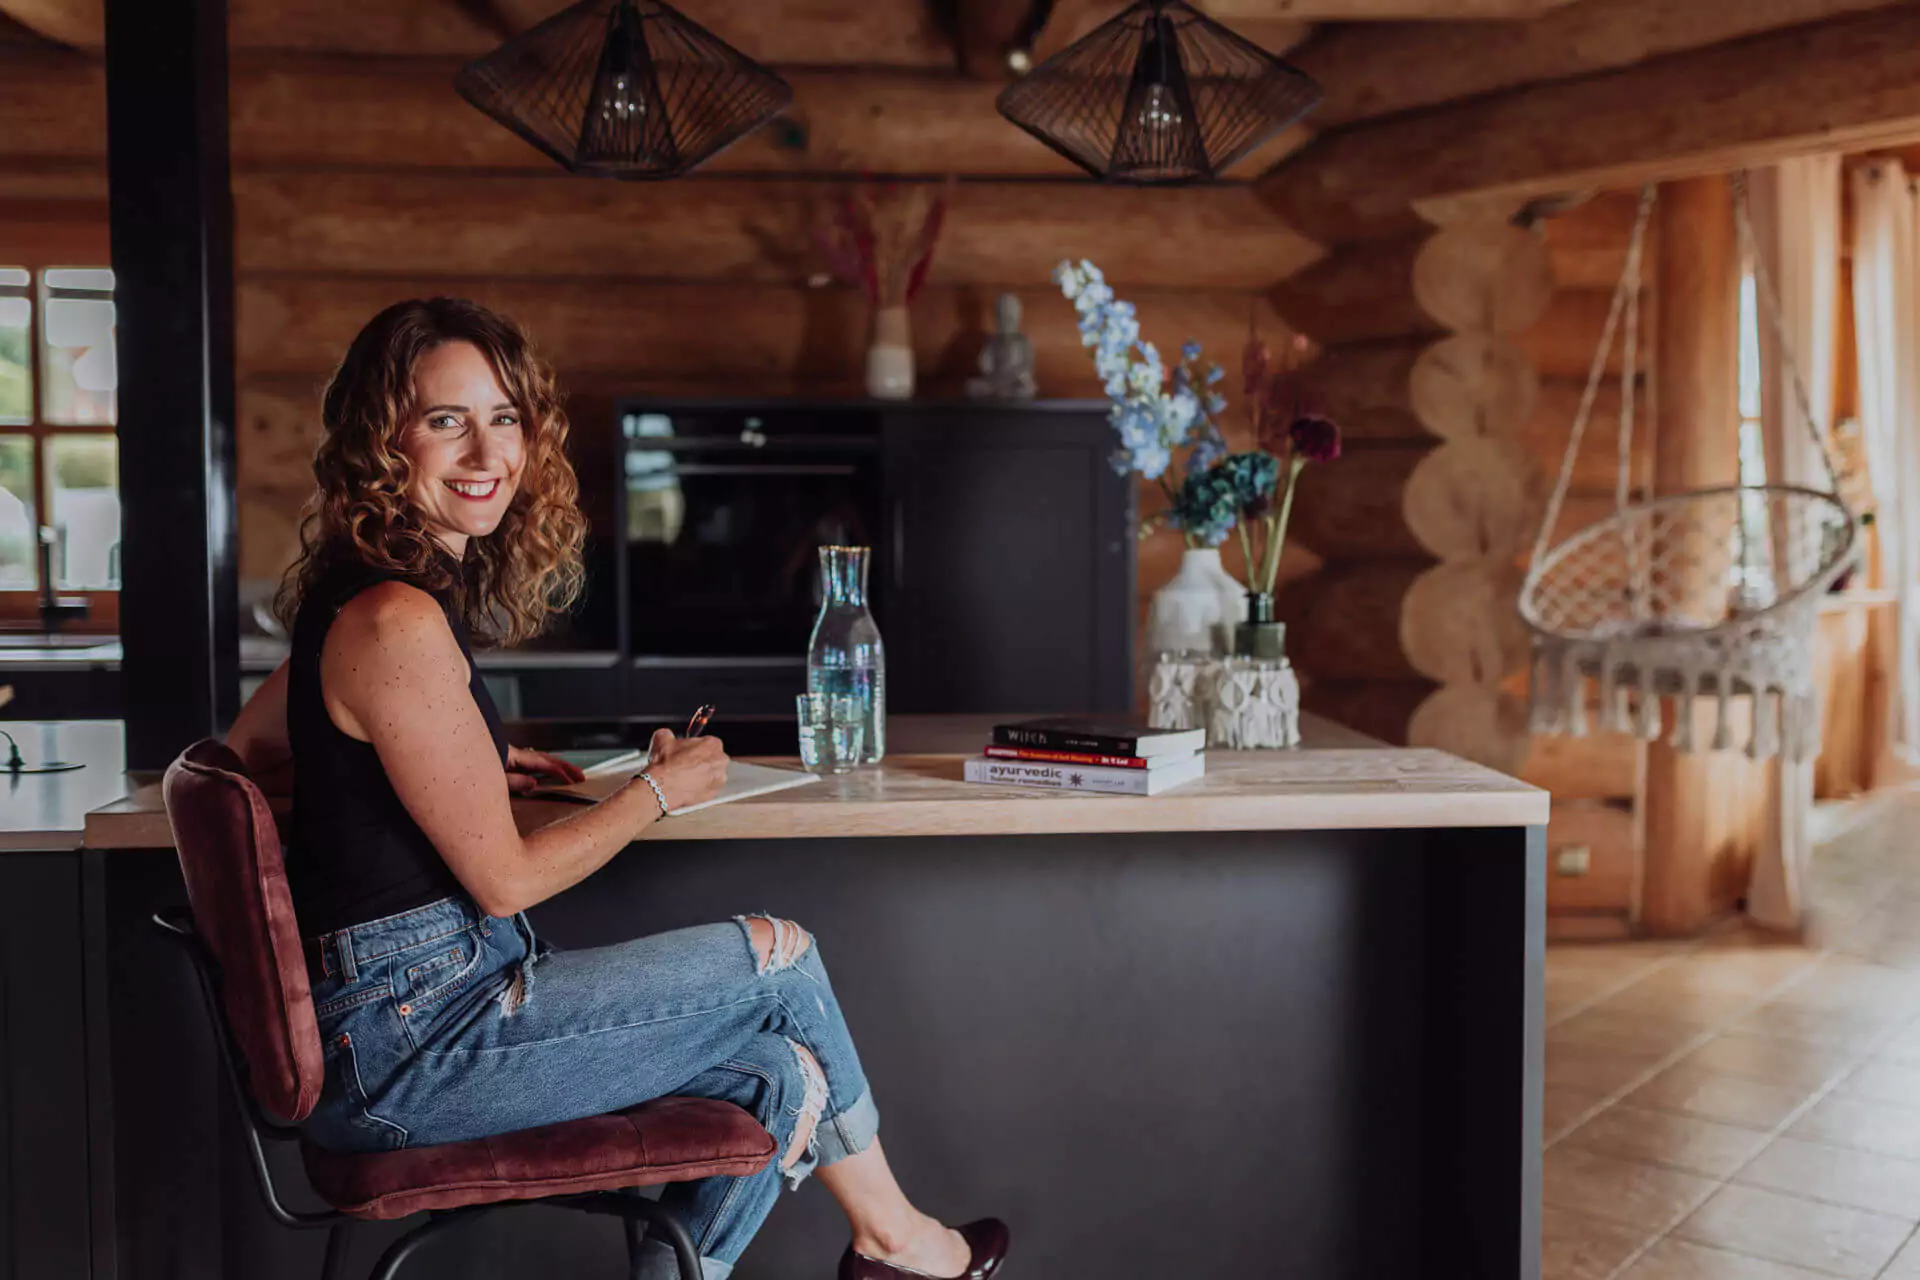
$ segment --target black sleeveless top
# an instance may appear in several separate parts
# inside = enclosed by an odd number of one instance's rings
[[[396,914],[464,891],[436,849],[399,800],[372,745],[353,738],[333,724],[322,697],[321,657],[328,630],[343,606],[360,592],[378,583],[404,577],[350,561],[324,573],[302,601],[293,629],[287,700],[289,738],[294,761],[294,798],[286,862],[289,886],[302,934],[311,937]],[[504,766],[508,747],[497,710],[475,667],[468,688],[484,718]],[[446,593],[435,594],[472,669],[469,635]]]

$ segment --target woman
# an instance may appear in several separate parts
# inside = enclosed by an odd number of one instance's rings
[[[228,739],[257,778],[291,767],[295,800],[287,860],[290,887],[311,955],[327,1076],[308,1136],[336,1150],[382,1150],[445,1143],[607,1112],[668,1094],[713,1097],[744,1106],[774,1135],[781,1153],[761,1175],[673,1185],[665,1195],[692,1232],[709,1277],[727,1276],[779,1193],[816,1169],[853,1228],[839,1274],[849,1280],[990,1275],[1005,1252],[1006,1230],[991,1219],[952,1231],[913,1207],[893,1177],[877,1136],[878,1114],[812,937],[794,923],[757,916],[581,951],[557,951],[537,942],[523,911],[586,878],[671,809],[713,797],[729,763],[719,739],[654,735],[650,768],[605,801],[523,837],[515,828],[508,792],[580,773],[547,754],[509,746],[469,653],[469,627],[509,645],[529,637],[578,594],[583,525],[552,376],[513,323],[469,301],[439,298],[396,304],[357,335],[323,399],[325,436],[314,461],[319,491],[279,605],[293,632],[292,654],[243,709]],[[673,1274],[664,1246],[648,1256],[649,1274]]]

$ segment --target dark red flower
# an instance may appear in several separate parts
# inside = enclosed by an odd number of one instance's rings
[[[1308,412],[1295,417],[1289,426],[1288,435],[1296,458],[1314,462],[1329,462],[1340,457],[1342,443],[1341,432],[1336,424],[1324,415]]]

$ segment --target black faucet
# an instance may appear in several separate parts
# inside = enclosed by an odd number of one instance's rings
[[[61,597],[54,594],[52,563],[52,551],[55,533],[50,526],[41,526],[39,533],[38,559],[40,584],[39,607],[43,631],[50,635],[59,631],[63,622],[75,619],[84,619],[89,615],[90,605],[85,596]]]

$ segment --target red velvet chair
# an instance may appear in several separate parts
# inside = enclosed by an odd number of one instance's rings
[[[351,1225],[362,1219],[393,1219],[427,1210],[429,1218],[385,1249],[369,1280],[390,1280],[421,1243],[447,1228],[510,1204],[536,1202],[618,1217],[624,1223],[631,1275],[637,1275],[645,1225],[662,1233],[678,1258],[682,1280],[700,1280],[699,1256],[675,1215],[630,1189],[715,1175],[749,1175],[761,1171],[775,1154],[775,1140],[747,1111],[707,1099],[662,1098],[611,1114],[465,1142],[371,1154],[335,1154],[302,1141],[297,1125],[316,1105],[322,1085],[322,1054],[301,940],[286,882],[279,838],[268,804],[232,751],[211,738],[189,748],[167,770],[162,789],[191,907],[155,917],[157,924],[193,959],[236,1103],[242,1114],[257,1181],[271,1216],[288,1227],[329,1229],[322,1280],[341,1280]],[[332,1208],[314,1213],[287,1208],[274,1185],[264,1150],[267,1141],[299,1141],[310,1186]]]

